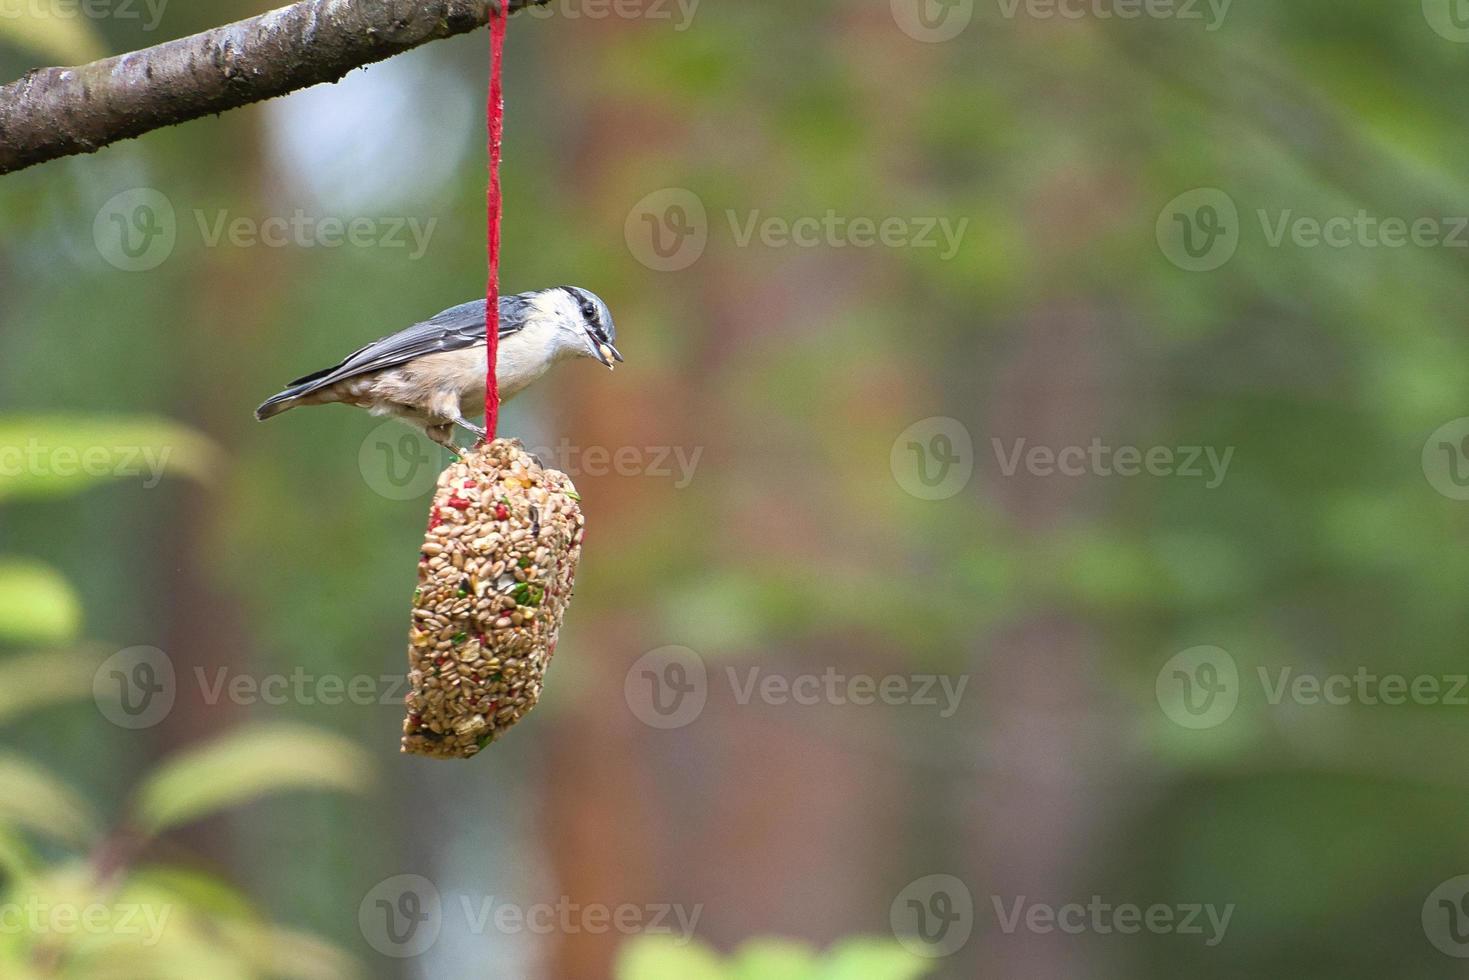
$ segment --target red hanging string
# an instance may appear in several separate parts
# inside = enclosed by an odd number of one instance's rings
[[[502,77],[504,44],[508,14],[508,0],[499,0],[491,4],[490,23],[491,45],[491,69],[487,113],[489,180],[487,196],[487,215],[488,277],[486,315],[487,346],[487,381],[485,426],[488,440],[496,438],[500,402],[496,370],[498,350],[499,310],[499,274],[502,201],[500,179],[503,133],[504,102]]]

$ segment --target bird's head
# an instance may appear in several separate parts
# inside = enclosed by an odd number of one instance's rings
[[[546,292],[561,338],[560,346],[570,356],[595,358],[610,369],[624,359],[615,346],[616,332],[612,316],[606,304],[594,293],[575,286],[561,286]]]

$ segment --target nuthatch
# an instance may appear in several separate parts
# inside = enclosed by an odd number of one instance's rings
[[[300,378],[256,409],[256,419],[265,420],[297,406],[340,402],[368,409],[374,415],[391,415],[424,429],[429,438],[459,455],[464,454],[452,442],[454,424],[485,438],[485,430],[465,417],[483,410],[486,392],[486,300],[476,300],[456,306],[365,347],[337,365]],[[593,293],[576,287],[564,286],[501,298],[496,382],[503,403],[545,374],[556,361],[591,356],[610,368],[624,359],[614,346],[615,328],[607,305]]]

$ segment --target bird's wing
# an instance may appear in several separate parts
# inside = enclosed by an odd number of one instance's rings
[[[485,300],[476,300],[447,309],[429,319],[365,346],[339,364],[292,381],[288,388],[316,388],[354,377],[402,365],[425,355],[463,349],[483,344],[485,340]],[[530,293],[501,297],[499,337],[503,339],[523,329]]]

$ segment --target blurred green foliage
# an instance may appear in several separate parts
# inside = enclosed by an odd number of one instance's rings
[[[797,941],[767,939],[748,942],[725,960],[702,944],[663,936],[646,935],[624,945],[617,965],[616,980],[916,980],[931,973],[938,965],[914,955],[890,940],[851,939],[823,952]]]
[[[62,64],[82,64],[105,56],[108,52],[89,21],[75,15],[76,5],[68,5],[66,0],[30,0],[23,4],[17,3],[0,16],[0,43],[15,44]]]
[[[186,978],[341,980],[358,974],[350,957],[314,936],[272,925],[219,878],[191,870],[131,862],[156,836],[248,801],[292,789],[366,791],[372,767],[361,750],[337,736],[290,725],[238,731],[163,763],[140,784],[132,800],[115,816],[111,833],[85,796],[25,756],[0,752],[0,975],[8,980]],[[86,649],[67,649],[81,634],[81,612],[75,592],[60,574],[42,565],[0,557],[0,725],[40,724],[67,702],[91,701],[101,658]],[[178,426],[119,420],[48,421],[0,417],[0,451],[37,447],[53,466],[69,447],[76,458],[95,447],[156,448],[165,459],[176,451],[174,470],[202,477],[213,450],[204,439]],[[72,496],[118,469],[110,457],[83,479],[35,468],[12,467],[0,481],[0,500]],[[42,644],[53,649],[26,655],[13,653],[18,644]],[[107,734],[96,715],[97,738]]]

